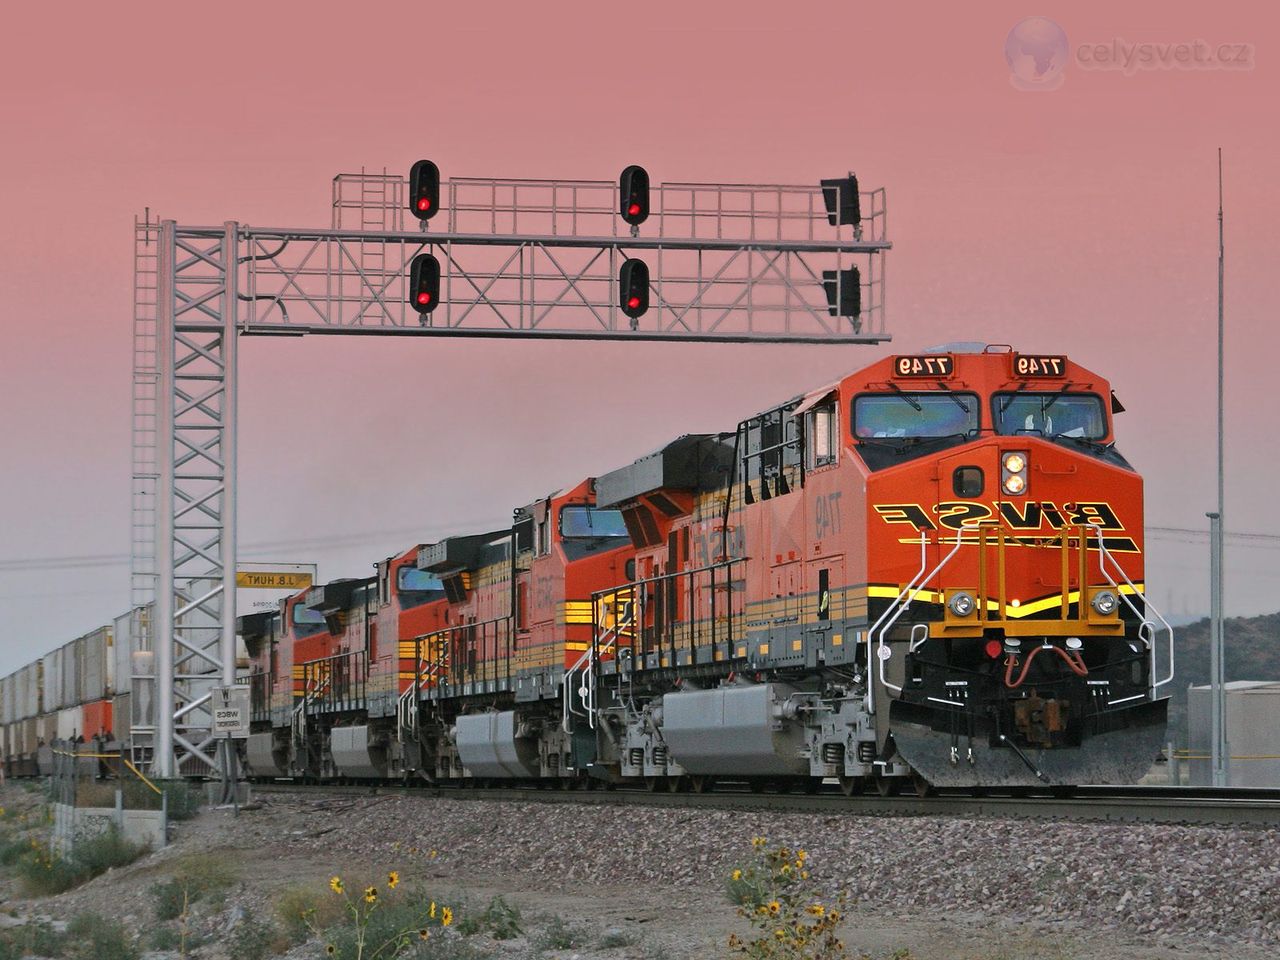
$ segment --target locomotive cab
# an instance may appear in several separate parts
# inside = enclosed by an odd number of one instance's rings
[[[935,786],[1134,781],[1146,771],[1163,742],[1170,670],[1157,650],[1158,615],[1143,601],[1142,480],[1115,448],[1106,381],[1065,358],[988,352],[891,358],[852,385],[850,448],[866,481],[869,625],[863,637],[881,754],[898,758]]]

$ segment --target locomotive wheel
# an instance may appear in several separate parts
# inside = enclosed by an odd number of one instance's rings
[[[844,796],[849,797],[862,793],[865,787],[865,782],[863,777],[859,776],[850,776],[841,774],[838,777],[840,788]]]
[[[658,792],[659,788],[662,784],[662,780],[665,779],[655,776],[647,776],[644,778],[646,789],[650,792]]]
[[[709,793],[713,791],[715,786],[715,778],[705,775],[699,775],[697,776],[691,776],[689,781],[692,791],[697,794]]]
[[[816,777],[803,778],[801,785],[802,792],[807,795],[812,795],[817,793],[822,781]]]
[[[914,789],[917,797],[928,797],[936,794],[936,789],[931,784],[918,774],[913,774],[911,778]]]
[[[898,796],[902,786],[902,778],[896,777],[876,777],[875,784],[878,795],[882,797]]]
[[[687,792],[688,788],[688,778],[682,775],[680,776],[668,776],[666,785],[669,793],[678,793]]]

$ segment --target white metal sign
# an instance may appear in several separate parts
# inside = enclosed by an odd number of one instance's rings
[[[249,721],[250,703],[248,686],[237,685],[214,687],[212,693],[213,721],[215,734],[240,738],[247,738],[249,731]]]

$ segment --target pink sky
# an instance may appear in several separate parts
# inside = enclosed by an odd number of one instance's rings
[[[241,541],[258,543],[397,530],[374,544],[293,552],[277,559],[319,560],[323,576],[362,575],[375,557],[472,521],[484,527],[551,489],[612,468],[683,432],[731,427],[742,415],[882,356],[952,339],[1007,342],[1029,351],[1065,353],[1110,377],[1129,410],[1119,422],[1120,447],[1147,477],[1149,525],[1202,528],[1214,501],[1215,147],[1227,154],[1229,529],[1280,534],[1275,384],[1280,370],[1275,225],[1280,222],[1277,15],[1263,6],[1078,3],[1051,9],[997,2],[921,12],[898,4],[647,3],[640,19],[611,4],[219,4],[200,16],[184,5],[23,6],[8,13],[0,45],[0,180],[8,226],[2,237],[0,561],[128,552],[131,218],[145,207],[186,222],[327,225],[330,177],[365,166],[399,171],[427,155],[449,175],[611,178],[628,162],[646,164],[655,180],[807,183],[851,169],[889,194],[889,347],[659,346],[333,339],[248,341],[242,349]],[[1070,63],[1061,89],[1041,94],[1015,90],[1002,51],[1010,27],[1033,13],[1054,18],[1071,42],[1251,43],[1253,70],[1089,71]],[[0,674],[127,607],[127,565],[15,574],[0,562]],[[1206,607],[1207,558],[1203,545],[1151,542],[1151,596],[1176,611]],[[1250,613],[1280,609],[1280,550],[1238,548],[1229,555],[1228,611]],[[314,442],[315,423],[329,424],[333,444]]]

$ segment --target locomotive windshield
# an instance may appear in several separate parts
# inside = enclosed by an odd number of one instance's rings
[[[995,431],[1000,434],[1034,434],[1048,438],[1061,437],[1100,440],[1106,436],[1107,426],[1101,399],[1095,395],[1089,394],[1019,392],[998,394],[993,398]]]
[[[397,587],[400,592],[420,592],[443,591],[443,583],[439,578],[417,568],[406,565],[400,567],[397,574]]]
[[[937,438],[976,435],[979,428],[978,410],[979,404],[975,394],[946,392],[901,393],[858,396],[854,402],[853,420],[855,437],[862,439],[881,438]]]
[[[293,621],[295,625],[312,624],[319,624],[323,625],[325,621],[324,615],[318,611],[310,609],[302,603],[297,603],[293,609]]]
[[[560,515],[560,531],[563,538],[625,537],[629,536],[619,510],[597,508],[578,505],[570,505],[562,508]]]

